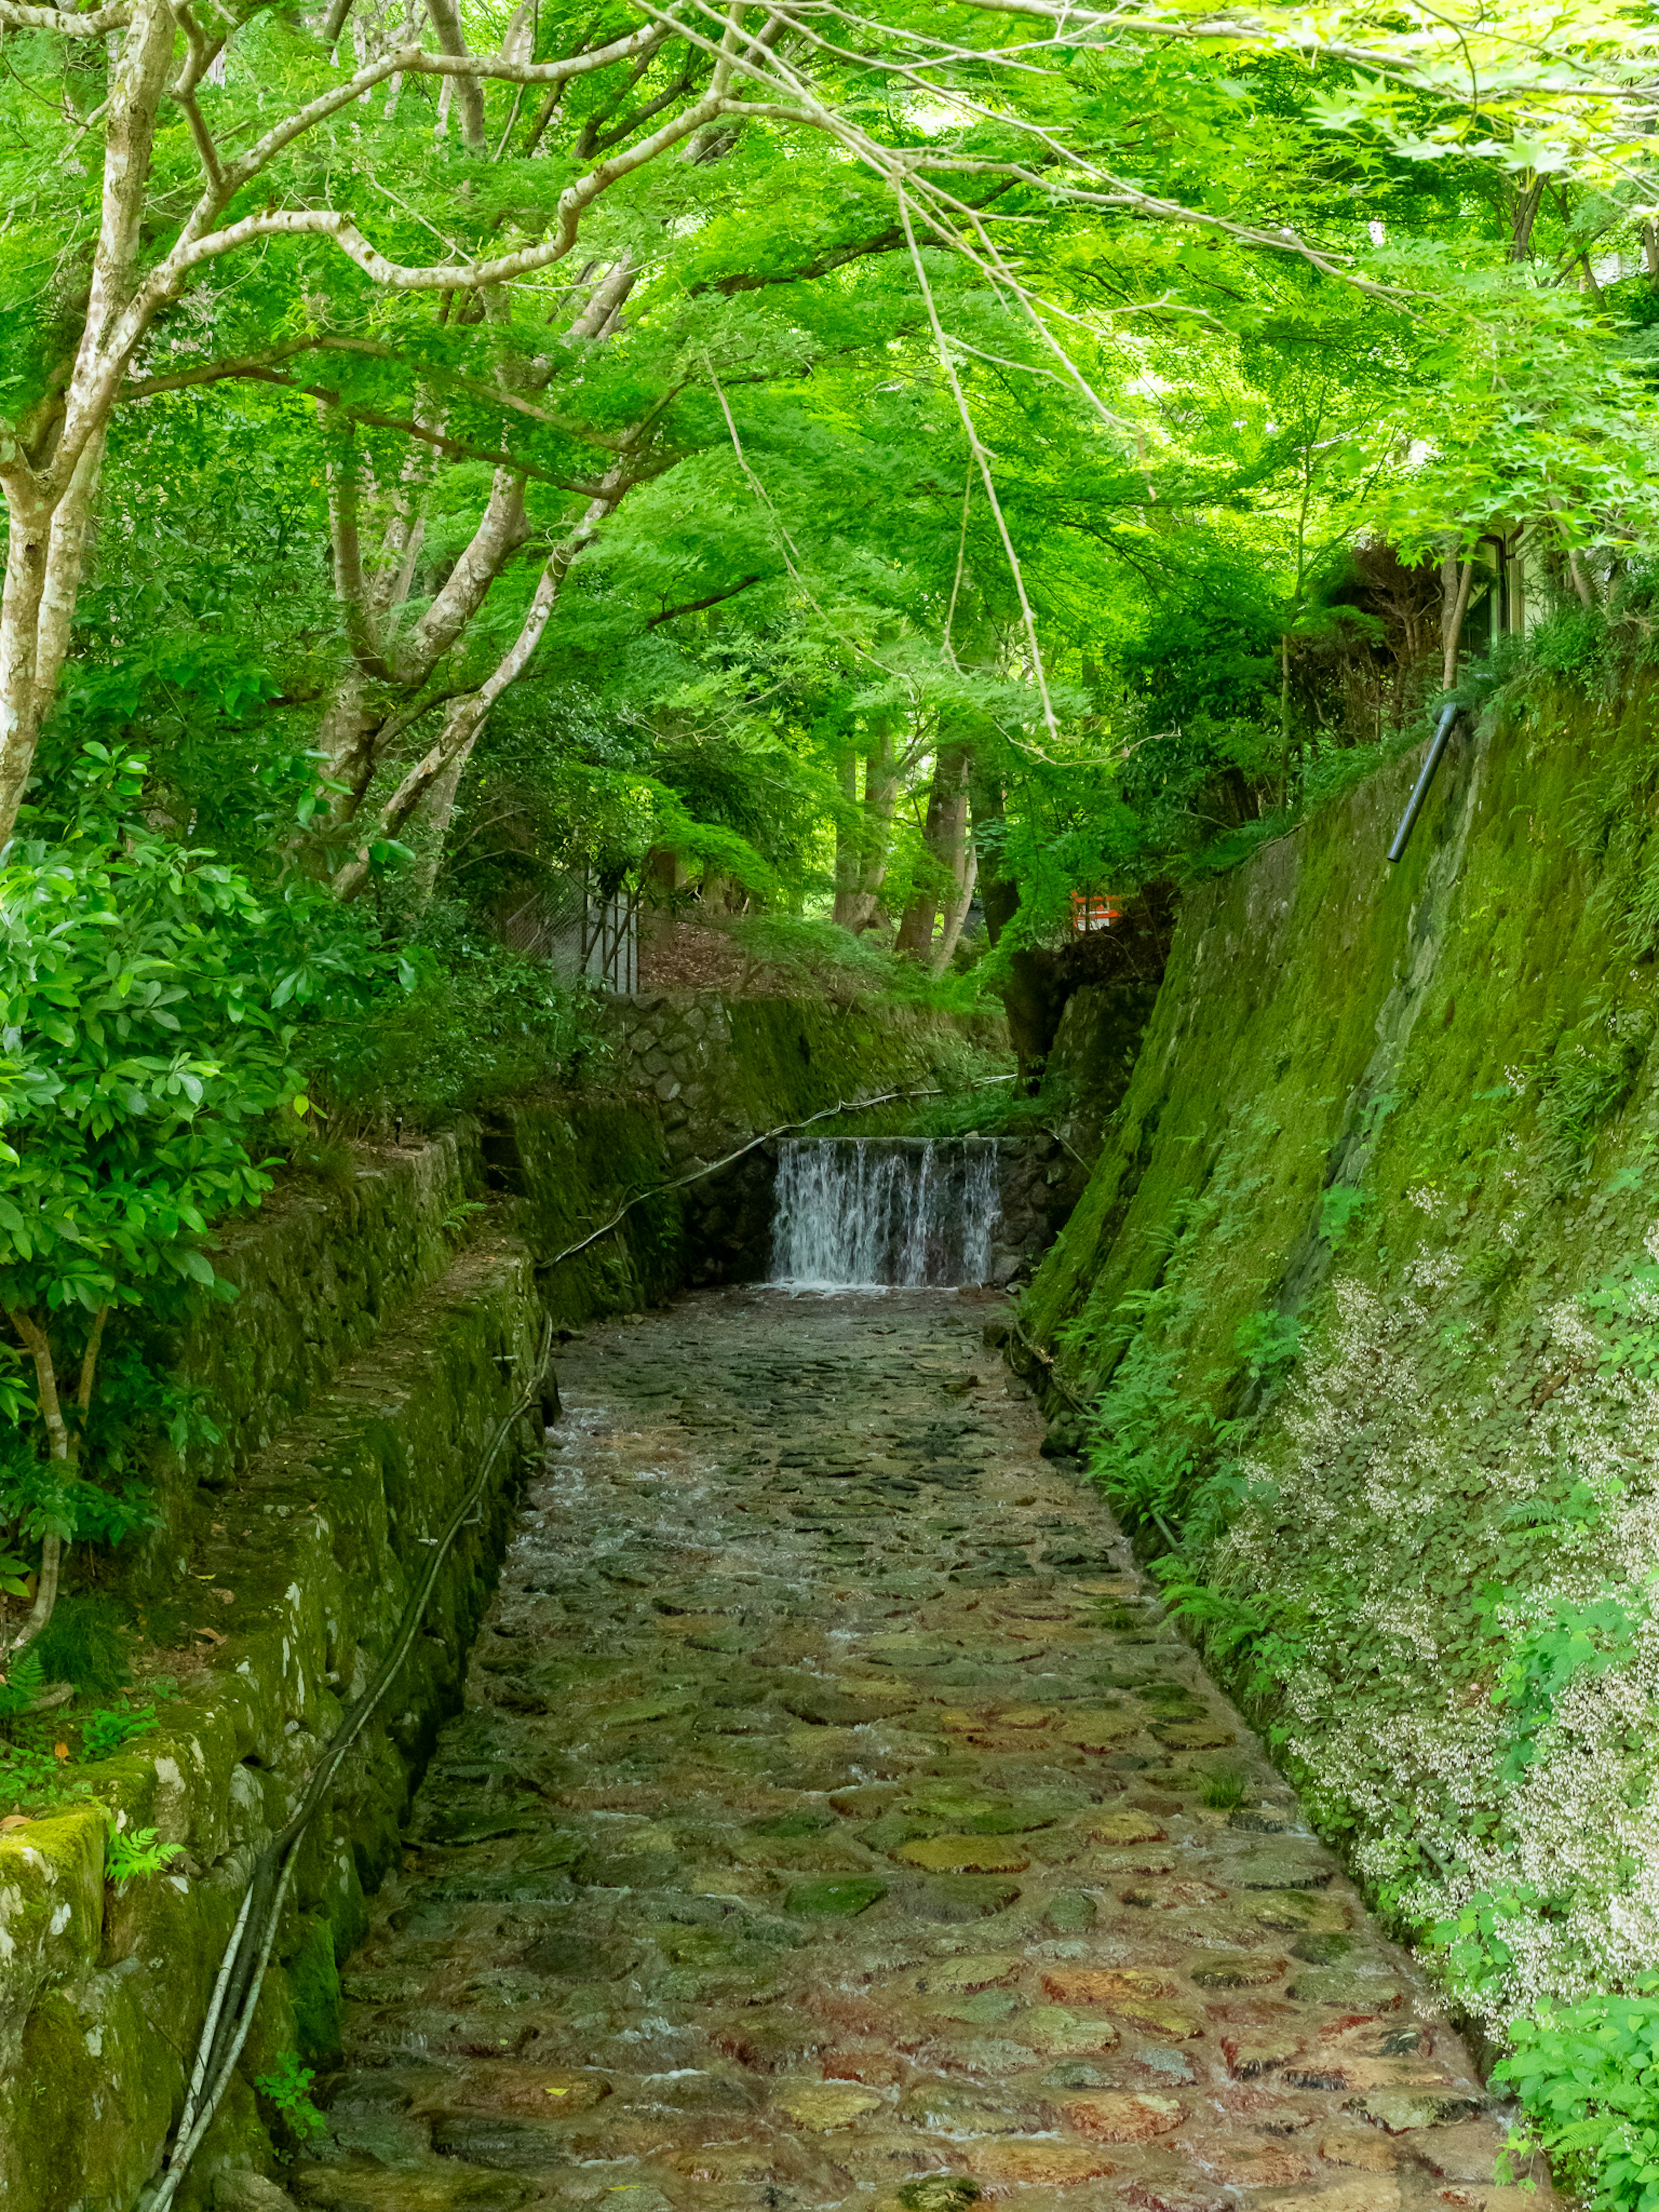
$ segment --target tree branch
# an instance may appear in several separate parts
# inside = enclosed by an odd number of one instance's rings
[[[638,478],[617,470],[591,503],[578,526],[550,554],[518,635],[483,686],[454,702],[437,742],[406,773],[380,811],[374,828],[333,878],[334,896],[344,902],[356,896],[369,878],[372,843],[396,836],[437,778],[465,760],[499,696],[522,674],[539,644],[570,566],[594,538],[599,525],[617,507]]]
[[[106,1302],[98,1309],[84,1349],[75,1403],[78,1411],[84,1416],[89,1407],[101,1339],[112,1308]]]
[[[762,580],[757,572],[746,576],[738,582],[699,599],[665,610],[648,618],[644,627],[648,630],[684,615],[705,610],[734,597]]]
[[[178,293],[196,267],[261,237],[310,235],[327,239],[376,283],[402,289],[471,289],[506,282],[549,267],[564,257],[574,244],[581,215],[612,185],[684,139],[724,110],[723,97],[711,92],[702,102],[616,159],[600,164],[561,194],[556,236],[534,246],[483,261],[423,266],[394,264],[374,247],[349,216],[332,210],[296,210],[252,216],[222,229],[182,240],[148,282],[126,318],[135,340],[157,307]],[[450,57],[418,56],[420,64],[450,64]],[[512,76],[510,70],[480,72]],[[227,184],[237,173],[227,171]]]
[[[598,497],[600,487],[593,483],[566,478],[521,456],[465,439],[413,417],[399,417],[348,401],[338,390],[285,376],[256,356],[199,370],[151,380],[119,393],[121,403],[207,382],[234,380],[260,381],[307,397],[339,410],[343,417],[369,427],[395,431],[434,447],[452,459],[477,459],[580,496]],[[328,341],[304,341],[282,351],[289,355]],[[507,397],[475,386],[498,404],[512,404]],[[520,410],[549,422],[554,419],[527,405]],[[586,441],[610,448],[613,441],[595,435]],[[390,348],[384,357],[397,358]]]
[[[132,19],[132,0],[116,0],[92,12],[79,14],[52,8],[19,4],[17,0],[0,0],[0,29],[34,29],[55,32],[68,37],[100,36],[112,30],[125,27]]]
[[[223,173],[217,151],[203,115],[194,89],[181,92],[175,90],[173,97],[186,116],[203,167],[210,185],[216,190],[222,186]]]
[[[320,334],[285,343],[262,354],[240,356],[131,382],[123,386],[118,398],[121,404],[176,390],[235,379],[264,379],[265,374],[307,350],[331,351],[395,362],[407,360],[405,354],[396,347],[370,340],[332,334]],[[604,433],[541,407],[517,392],[446,367],[421,361],[413,365],[422,379],[517,413],[581,442],[608,451],[623,451],[627,442],[627,434]]]

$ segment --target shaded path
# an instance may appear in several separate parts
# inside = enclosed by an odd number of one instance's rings
[[[1489,2185],[1502,2125],[1486,2111],[1466,2056],[1401,1956],[1384,1942],[1239,1722],[1150,1603],[1107,1515],[1038,1456],[1039,1422],[979,1339],[989,1300],[931,1292],[815,1299],[730,1291],[590,1334],[564,1361],[568,1411],[473,1659],[466,1711],[447,1729],[419,1802],[407,1865],[347,1976],[349,2069],[332,2087],[332,2135],[295,2181],[303,2203],[334,2212],[503,2212],[523,2204],[690,2212],[867,2205],[875,2212],[956,2212],[977,2194],[1034,2212],[1202,2212],[1253,2205],[1376,2212],[1432,2206],[1540,2212],[1550,2199]]]

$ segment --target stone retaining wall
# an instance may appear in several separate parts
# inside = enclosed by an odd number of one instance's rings
[[[578,1259],[559,1255],[612,1217],[623,1200],[757,1133],[842,1098],[931,1083],[969,1049],[949,1023],[812,1003],[637,1000],[611,1008],[620,1078],[642,1073],[648,1090],[524,1100],[430,1144],[366,1151],[339,1184],[295,1181],[215,1241],[215,1267],[239,1292],[233,1303],[204,1299],[150,1352],[198,1394],[219,1436],[155,1453],[150,1470],[158,1525],[118,1568],[155,1645],[150,1672],[177,1678],[151,1729],[111,1760],[66,1770],[64,1807],[0,1832],[0,2201],[9,2212],[130,2212],[172,2125],[220,1956],[255,1857],[288,1817],[320,1752],[386,1647],[430,1540],[474,1478],[482,1450],[536,1352],[544,1315],[569,1324],[671,1297],[722,1197],[710,1192],[700,1220],[675,1194],[651,1200]],[[458,1703],[468,1648],[507,1541],[518,1480],[540,1445],[538,1420],[517,1425],[479,1517],[453,1553],[386,1713],[356,1746],[305,1847],[239,2079],[179,2201],[180,2212],[207,2206],[216,2172],[264,2162],[273,2114],[251,2085],[285,2054],[325,2062],[337,2044],[338,1965],[362,1931],[365,1903],[398,1850],[398,1824],[439,1723]],[[181,1849],[163,1873],[116,1886],[106,1879],[113,1829],[149,1830]]]
[[[877,1092],[925,1086],[969,1073],[978,1042],[945,1017],[904,1008],[805,999],[743,999],[664,994],[611,1001],[604,1016],[621,1073],[656,1100],[671,1155],[685,1166],[706,1164],[766,1128]]]
[[[297,1182],[218,1240],[215,1263],[240,1292],[234,1304],[203,1301],[169,1346],[174,1373],[201,1389],[221,1440],[157,1455],[153,1472],[161,1524],[129,1566],[129,1592],[173,1646],[154,1660],[181,1688],[123,1756],[73,1771],[75,1802],[0,1834],[0,2201],[9,2212],[129,2212],[171,2126],[216,1970],[254,1858],[288,1817],[317,1758],[387,1645],[431,1539],[471,1482],[489,1437],[537,1354],[543,1313],[571,1322],[666,1295],[678,1283],[682,1243],[674,1201],[641,1210],[622,1234],[550,1276],[542,1262],[668,1166],[655,1117],[633,1100],[521,1103],[493,1127],[364,1156],[350,1184],[326,1189]],[[207,2204],[216,2170],[263,2160],[270,2141],[252,2082],[285,2053],[325,2060],[337,2045],[337,1964],[361,1936],[365,1904],[398,1850],[398,1824],[437,1728],[458,1702],[469,1647],[507,1538],[519,1478],[540,1445],[540,1420],[532,1415],[512,1434],[479,1517],[455,1548],[392,1700],[355,1749],[305,1847],[239,2079],[179,2202],[182,2212]],[[116,1886],[105,1880],[111,1829],[149,1830],[182,1848],[164,1873]]]
[[[1006,1061],[999,1039],[988,1025],[981,1035],[939,1015],[896,1006],[849,1005],[825,1000],[732,999],[664,994],[616,1001],[605,1012],[617,1060],[656,1104],[670,1156],[681,1173],[707,1166],[769,1129],[860,1098],[962,1082]],[[762,1278],[769,1265],[776,1150],[760,1148],[685,1193],[685,1231],[693,1283]],[[906,1127],[916,1108],[901,1104],[830,1124],[838,1133],[891,1133]]]

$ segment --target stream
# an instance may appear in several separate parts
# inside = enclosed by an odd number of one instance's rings
[[[1104,1509],[1039,1450],[1039,1417],[981,1340],[992,1293],[902,1289],[811,1297],[774,1288],[706,1291],[657,1315],[595,1327],[562,1355],[565,1406],[471,1662],[465,1710],[445,1728],[369,1939],[349,1965],[345,2063],[317,2086],[329,2123],[293,2171],[294,2194],[325,2212],[502,2212],[523,2205],[678,2212],[857,2204],[880,2212],[951,2212],[976,2198],[1177,2212],[1269,2204],[1361,2212],[1432,2206],[1540,2210],[1551,2198],[1490,2185],[1504,2130],[1425,1984],[1377,1929],[1237,1716],[1165,1620]]]

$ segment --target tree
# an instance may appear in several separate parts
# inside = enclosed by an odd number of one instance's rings
[[[3,1384],[17,1441],[0,1472],[0,1520],[40,1548],[33,1604],[9,1641],[14,1650],[40,1633],[52,1613],[63,1542],[77,1534],[118,1532],[125,1518],[88,1471],[82,1450],[108,1324],[119,1312],[216,1279],[198,1242],[216,1216],[258,1201],[272,1179],[253,1152],[260,1120],[300,1097],[286,1030],[274,1008],[267,915],[237,872],[155,831],[139,815],[145,763],[91,749],[73,778],[74,803],[65,819],[15,842],[0,878],[0,1022],[8,1042],[0,1077],[4,1177],[0,1191],[0,1304],[16,1340]]]

